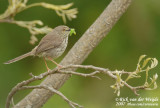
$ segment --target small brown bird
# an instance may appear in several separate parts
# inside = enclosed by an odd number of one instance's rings
[[[61,26],[56,27],[49,33],[41,39],[40,43],[33,49],[29,52],[25,54],[8,61],[3,64],[9,64],[20,60],[29,56],[36,56],[43,57],[48,71],[49,71],[49,69],[47,65],[46,60],[47,59],[53,62],[54,63],[59,67],[57,68],[61,68],[61,65],[57,64],[54,60],[51,60],[57,58],[62,55],[66,48],[68,43],[68,38],[69,34],[71,35],[73,33],[69,33],[72,31],[70,30],[73,30],[68,27],[63,25],[59,25]],[[74,32],[75,34],[75,31]]]

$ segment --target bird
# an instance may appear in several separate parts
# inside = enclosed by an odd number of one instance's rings
[[[46,60],[50,60],[51,61],[55,64],[57,65],[58,69],[62,68],[62,66],[55,62],[53,59],[55,59],[62,55],[64,52],[68,44],[68,39],[69,35],[72,35],[72,31],[75,35],[75,30],[70,28],[69,27],[64,25],[60,25],[60,26],[55,27],[52,31],[45,35],[41,40],[38,45],[29,52],[17,57],[6,62],[3,64],[8,64],[13,63],[20,60],[25,58],[29,56],[34,56],[43,57],[46,67],[48,71],[50,70],[47,65]]]

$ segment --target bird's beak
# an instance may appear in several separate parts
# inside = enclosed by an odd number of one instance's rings
[[[69,30],[65,30],[67,31],[71,31],[71,28],[67,29]]]

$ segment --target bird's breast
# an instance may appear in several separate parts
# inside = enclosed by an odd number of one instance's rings
[[[60,45],[51,49],[49,49],[49,50],[42,53],[41,56],[48,57],[50,57],[54,59],[57,58],[63,54],[67,46],[68,42],[68,37],[66,37]]]

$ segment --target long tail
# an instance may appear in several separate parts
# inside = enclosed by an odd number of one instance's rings
[[[29,52],[25,54],[15,58],[4,63],[5,64],[9,64],[20,60],[29,56],[32,56],[33,55],[32,51],[30,52]]]

